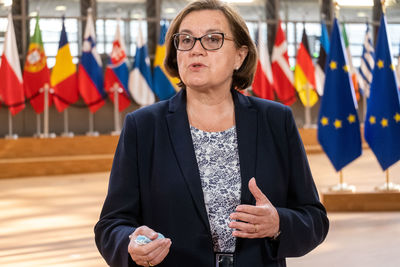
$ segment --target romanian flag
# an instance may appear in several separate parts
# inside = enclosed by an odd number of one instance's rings
[[[96,45],[95,30],[91,11],[89,8],[86,24],[82,49],[82,56],[81,61],[79,65],[79,91],[86,104],[88,105],[91,112],[94,113],[105,104],[104,99],[106,98],[106,94],[103,87],[103,75],[102,64],[101,59],[96,49]]]
[[[73,62],[68,41],[63,18],[62,23],[62,29],[59,44],[59,48],[56,57],[56,61],[54,66],[52,70],[50,79],[51,85],[54,90],[54,102],[56,107],[59,112],[61,112],[71,104],[76,102],[79,98],[76,66]]]
[[[298,49],[295,69],[294,74],[294,84],[303,105],[307,107],[312,107],[318,100],[318,96],[316,90],[315,71],[314,67],[309,50],[308,40],[304,27],[303,32],[302,41]]]
[[[23,109],[25,108],[23,82],[20,65],[13,23],[11,12],[9,12],[8,19],[8,24],[5,36],[3,53],[1,58],[0,77],[0,98],[5,104],[9,106],[9,109],[12,115],[15,115]]]
[[[120,33],[119,23],[117,23],[117,26],[111,54],[109,60],[106,70],[105,75],[105,84],[104,86],[109,95],[110,99],[114,102],[114,90],[118,90],[118,107],[120,112],[127,108],[131,102],[129,97],[128,84],[129,72],[127,63],[127,59],[125,45],[122,35]]]
[[[36,24],[34,33],[30,40],[30,44],[26,58],[23,75],[24,83],[25,94],[27,98],[32,98],[30,102],[36,113],[39,114],[44,111],[44,93],[42,88],[44,88],[46,83],[50,88],[50,72],[47,66],[46,57],[43,46],[42,38],[39,26],[39,15],[36,19]],[[52,103],[52,98],[49,93],[49,107]]]
[[[167,31],[167,27],[165,21],[161,26],[160,31],[160,35],[159,42],[156,48],[154,63],[153,78],[153,88],[155,93],[161,101],[169,98],[173,96],[179,89],[176,83],[179,83],[179,79],[170,77],[167,73],[165,69],[163,64],[166,52],[165,41],[165,36]]]

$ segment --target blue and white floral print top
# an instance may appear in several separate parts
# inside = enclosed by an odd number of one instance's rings
[[[228,227],[230,220],[229,216],[240,203],[241,187],[241,182],[239,158],[236,131],[236,126],[221,132],[206,132],[190,126],[191,133],[202,185],[205,204],[207,211],[213,240],[214,252],[234,252],[236,239],[232,234],[233,230]]]

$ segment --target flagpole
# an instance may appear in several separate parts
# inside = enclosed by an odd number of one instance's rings
[[[311,116],[310,99],[310,87],[307,82],[307,84],[305,86],[306,93],[306,97],[305,114],[305,126],[304,124],[303,128],[311,128]]]
[[[12,131],[12,115],[10,110],[8,110],[8,122],[9,130],[9,134],[5,136],[5,139],[14,140],[18,139],[18,135],[17,134],[13,134]]]
[[[386,177],[386,181],[383,185],[379,186],[378,186],[374,189],[379,192],[400,192],[400,185],[390,182],[389,172],[389,168],[385,171]]]
[[[64,128],[64,132],[60,135],[63,137],[70,137],[70,138],[74,137],[74,133],[73,132],[69,132],[69,128],[68,115],[68,108],[66,108],[66,110],[65,108],[63,112]]]
[[[88,136],[92,136],[96,137],[99,136],[99,132],[95,131],[94,130],[94,115],[90,110],[89,108],[89,131],[85,134]]]
[[[40,114],[36,114],[36,134],[34,134],[34,137],[40,137],[41,133],[41,118]]]
[[[49,85],[46,83],[45,82],[44,89],[44,125],[43,136],[44,138],[48,138],[49,136],[49,109],[48,105],[49,101]]]
[[[118,84],[119,83],[114,83],[113,89],[114,107],[114,130],[115,131],[111,132],[111,135],[120,135],[121,131],[120,121],[119,106],[119,98],[120,88]]]
[[[349,185],[346,183],[344,183],[343,172],[341,169],[339,172],[339,184],[336,185],[330,188],[329,187],[329,191],[339,193],[353,193],[357,190],[356,189],[354,185]]]

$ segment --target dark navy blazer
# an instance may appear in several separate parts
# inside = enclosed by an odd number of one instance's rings
[[[95,237],[97,246],[100,252],[110,266],[136,266],[127,251],[129,236],[138,226],[145,225],[173,240],[170,251],[160,266],[177,267],[181,266],[200,267],[214,267],[214,257],[211,233],[197,164],[186,111],[186,92],[183,90],[172,98],[137,110],[127,115],[114,158],[109,184],[108,193],[98,222],[95,227]],[[283,105],[270,101],[244,96],[236,91],[232,91],[235,108],[235,117],[242,183],[241,203],[255,205],[255,200],[248,188],[248,180],[255,176],[258,186],[277,209],[280,217],[280,226],[281,234],[278,241],[274,241],[269,238],[257,239],[237,239],[235,256],[235,266],[242,267],[273,266],[286,266],[285,257],[294,257],[306,254],[322,242],[327,235],[329,224],[324,207],[320,202],[303,146],[290,109]]]

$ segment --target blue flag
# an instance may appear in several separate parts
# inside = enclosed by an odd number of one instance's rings
[[[370,91],[370,96],[367,103],[367,110],[365,124],[365,138],[375,155],[382,169],[385,170],[400,159],[400,100],[393,61],[386,29],[386,18],[382,14],[380,25],[375,53],[375,66],[373,70],[373,76]]]
[[[347,59],[344,53],[344,44],[341,36],[337,19],[335,19],[331,36],[331,42],[326,71],[326,78],[324,88],[324,93],[322,97],[318,122],[318,139],[322,147],[336,170],[340,170],[349,163],[361,155],[361,138],[359,125],[359,121],[356,108],[357,106],[353,87],[349,73],[349,66],[347,63]]]
[[[165,21],[161,26],[160,31],[160,35],[159,42],[156,49],[154,62],[153,79],[153,85],[154,91],[160,100],[164,100],[169,98],[176,94],[177,89],[178,91],[177,83],[180,79],[170,77],[167,73],[164,67],[163,62],[166,54],[165,37],[167,30],[167,26]]]
[[[321,26],[320,49],[320,50],[318,59],[315,66],[316,89],[319,95],[323,95],[324,84],[325,80],[325,73],[327,58],[329,52],[330,46],[327,28],[325,22],[321,21]]]

